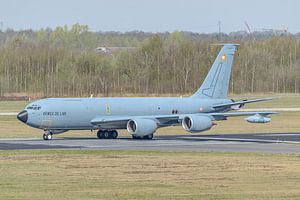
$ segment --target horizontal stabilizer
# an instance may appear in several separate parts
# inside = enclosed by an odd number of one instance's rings
[[[268,101],[273,99],[271,98],[264,98],[260,99],[248,100],[233,102],[231,103],[219,104],[215,105],[212,107],[216,109],[219,108],[225,108],[233,106],[240,105],[240,107],[244,106],[244,104],[259,102],[264,101]]]
[[[236,46],[237,47],[241,45],[239,44],[230,44],[222,43],[224,44],[220,43],[219,44],[217,43],[215,44],[211,44],[211,46]]]

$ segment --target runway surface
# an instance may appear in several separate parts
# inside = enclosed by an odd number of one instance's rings
[[[258,134],[233,134],[211,135],[183,135],[161,136],[157,136],[152,140],[134,140],[128,137],[120,138],[115,140],[111,139],[107,140],[102,140],[91,138],[55,138],[51,141],[45,141],[41,139],[32,138],[26,139],[0,139],[0,150],[14,150],[37,149],[82,149],[86,150],[91,149],[114,150],[148,150],[171,151],[203,151],[226,152],[249,152],[272,153],[293,153],[300,154],[300,133],[262,133]]]

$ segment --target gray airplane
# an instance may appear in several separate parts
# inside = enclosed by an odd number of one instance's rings
[[[16,117],[21,121],[32,127],[44,130],[43,140],[51,140],[53,134],[58,134],[63,133],[69,130],[97,130],[97,137],[100,139],[116,139],[118,135],[117,129],[126,129],[134,139],[152,139],[156,130],[161,127],[180,125],[187,131],[192,133],[196,133],[208,130],[212,128],[216,121],[225,120],[229,117],[240,116],[247,116],[246,121],[253,123],[266,123],[272,121],[268,116],[276,113],[270,112],[227,112],[233,110],[237,110],[248,103],[270,100],[269,98],[239,101],[228,99],[228,89],[234,54],[238,45],[236,44],[224,44],[222,48],[203,83],[199,89],[191,97],[169,98],[48,98],[32,102],[22,111]]]

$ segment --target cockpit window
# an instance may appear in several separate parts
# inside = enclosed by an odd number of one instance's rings
[[[40,110],[41,108],[41,106],[33,105],[32,106],[28,106],[27,109],[30,110]]]

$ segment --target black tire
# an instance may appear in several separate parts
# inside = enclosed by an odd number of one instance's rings
[[[111,134],[110,133],[109,131],[104,131],[103,134],[103,138],[106,139],[110,139]]]
[[[149,134],[151,135],[147,135],[143,137],[143,139],[150,140],[153,138],[153,134]]]
[[[118,132],[115,130],[114,130],[110,132],[110,138],[113,139],[117,139],[118,135]]]
[[[145,135],[144,137],[140,136],[138,136],[132,135],[133,140],[134,139],[138,139],[136,140],[140,139],[144,139]]]
[[[47,140],[52,140],[52,135],[53,134],[49,133],[47,135]]]
[[[43,134],[43,140],[48,140],[47,134]]]
[[[105,133],[108,131],[99,130],[97,133],[97,137],[100,139],[107,139]]]
[[[147,134],[147,139],[150,140],[152,140],[154,135],[152,134],[148,135]]]
[[[97,135],[98,139],[102,139],[102,131],[100,129],[97,133]]]

